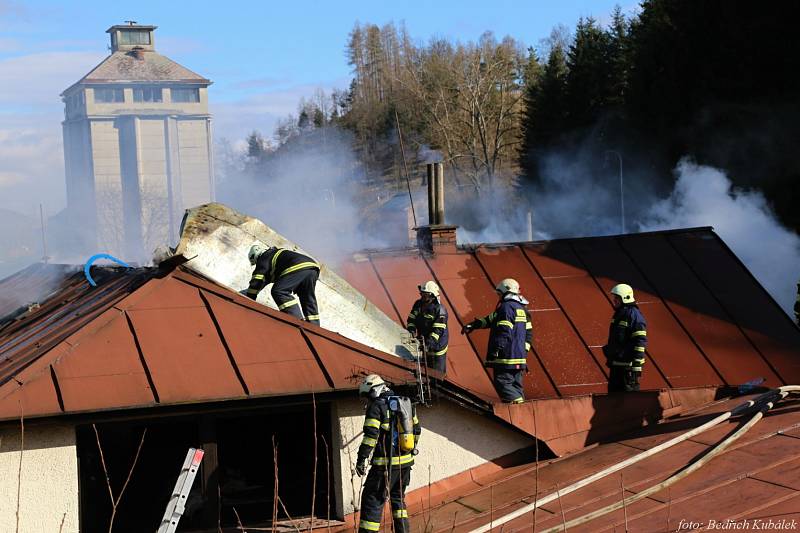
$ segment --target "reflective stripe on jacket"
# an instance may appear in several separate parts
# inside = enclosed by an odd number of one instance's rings
[[[423,337],[429,355],[443,356],[447,353],[449,337],[448,328],[448,313],[444,305],[436,300],[427,305],[421,297],[414,304],[408,316],[406,328],[414,335]]]
[[[414,465],[414,455],[409,452],[401,452],[397,439],[399,422],[389,409],[388,398],[395,395],[392,391],[387,389],[377,399],[371,400],[367,408],[363,428],[363,438],[358,450],[358,458],[366,460],[372,452],[372,465],[383,466],[402,467]],[[413,415],[413,429],[415,446],[421,433],[421,428],[416,413],[416,408],[412,405]]]
[[[275,282],[278,278],[297,271],[312,268],[320,269],[320,265],[311,257],[284,248],[270,248],[258,257],[256,263],[247,292],[247,296],[255,300],[259,292],[267,285]]]
[[[494,312],[484,317],[477,319],[469,324],[475,329],[491,328],[486,363],[496,367],[515,369],[527,369],[527,353],[530,349],[532,340],[532,326],[529,313],[523,304],[512,297],[499,302]]]
[[[609,366],[616,366],[627,367],[634,371],[641,372],[642,366],[645,362],[645,355],[647,344],[647,326],[643,315],[636,304],[624,304],[615,310],[609,329],[608,343],[604,350],[609,360]]]

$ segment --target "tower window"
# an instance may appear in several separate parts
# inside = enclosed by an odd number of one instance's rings
[[[185,103],[195,103],[199,102],[199,89],[195,88],[172,88],[171,91],[171,98],[172,102]]]
[[[151,45],[150,32],[147,30],[120,30],[120,40],[119,44],[124,45]]]
[[[119,103],[124,102],[123,88],[94,88],[94,101],[97,103]]]
[[[162,88],[158,87],[146,87],[142,88],[133,88],[133,102],[162,102]]]

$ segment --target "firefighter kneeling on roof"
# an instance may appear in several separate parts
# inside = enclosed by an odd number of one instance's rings
[[[618,284],[611,289],[613,307],[615,311],[610,323],[608,342],[603,348],[603,352],[607,359],[607,365],[610,369],[608,384],[608,392],[630,392],[639,390],[639,381],[645,359],[645,354],[647,343],[646,323],[644,317],[635,302],[633,289],[628,284]]]
[[[508,403],[522,403],[524,399],[522,378],[527,369],[527,353],[531,350],[532,334],[532,326],[529,313],[525,307],[529,303],[520,293],[519,283],[515,279],[508,278],[503,280],[497,285],[496,290],[500,298],[495,311],[484,317],[473,320],[462,328],[462,334],[469,333],[475,329],[491,328],[485,365],[494,367],[494,385],[502,401]]]
[[[416,453],[416,446],[421,432],[415,409],[409,398],[396,395],[376,373],[365,378],[359,388],[359,395],[369,398],[363,428],[363,439],[358,450],[358,457],[355,469],[359,477],[366,474],[368,458],[372,452],[371,466],[362,490],[359,532],[374,532],[380,529],[383,510],[388,494],[390,498],[395,533],[410,533],[408,514],[404,499],[404,492],[410,481],[410,475]]]
[[[313,259],[305,255],[286,249],[275,247],[266,247],[260,244],[255,244],[249,249],[248,258],[251,264],[255,266],[249,285],[244,294],[255,301],[258,294],[267,284],[272,283],[271,294],[279,310],[302,320],[305,316],[306,321],[319,325],[320,319],[315,292],[315,288],[321,266]]]

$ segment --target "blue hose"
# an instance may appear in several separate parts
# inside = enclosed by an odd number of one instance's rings
[[[101,254],[96,254],[90,257],[85,264],[84,269],[84,273],[86,278],[92,287],[96,287],[97,283],[92,279],[90,272],[90,268],[94,262],[100,259],[107,259],[111,261],[115,262],[127,268],[132,268],[130,265],[123,261],[108,254],[104,253],[99,253]]]

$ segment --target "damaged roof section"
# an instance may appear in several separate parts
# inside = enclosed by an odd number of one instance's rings
[[[0,334],[0,419],[207,401],[355,389],[363,375],[377,371],[396,384],[414,381],[411,364],[261,305],[216,284],[181,266],[172,270],[95,268],[92,273],[99,285],[93,289],[81,273],[70,272],[68,268],[49,265],[47,272],[63,272],[54,293],[35,307],[3,325]],[[6,286],[34,285],[45,273],[36,265],[2,283]]]
[[[608,338],[608,323],[613,311],[608,295],[612,286],[622,281],[635,287],[637,300],[648,322],[648,358],[642,380],[643,389],[737,385],[763,376],[766,387],[800,382],[800,331],[710,227],[619,236],[573,239],[503,245],[484,245],[420,254],[418,250],[364,253],[342,267],[343,276],[382,310],[402,323],[417,296],[416,285],[431,278],[441,286],[443,303],[450,309],[450,348],[448,354],[448,379],[477,394],[494,395],[488,372],[481,366],[489,333],[481,329],[467,337],[458,334],[462,325],[495,309],[494,285],[509,276],[519,280],[523,293],[530,301],[535,340],[524,385],[527,398],[552,398],[606,391],[607,373],[601,348]]]

